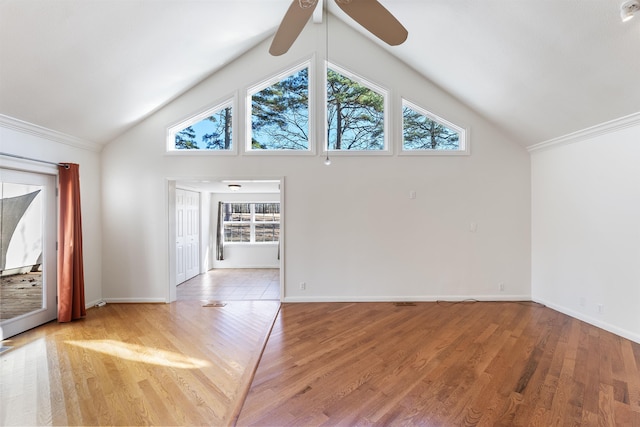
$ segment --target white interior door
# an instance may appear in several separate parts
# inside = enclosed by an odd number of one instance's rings
[[[186,280],[185,257],[185,191],[180,189],[176,189],[176,284],[180,284]]]
[[[200,243],[199,232],[200,194],[192,191],[185,191],[185,229],[186,233],[185,238],[185,260],[186,280],[187,280],[199,274],[199,247]]]
[[[0,241],[1,256],[0,261],[0,334],[3,339],[17,334],[57,318],[56,251],[57,230],[56,223],[56,176],[5,169],[0,169],[0,227],[2,231]]]
[[[199,254],[200,238],[199,234],[200,202],[200,194],[196,192],[182,189],[176,189],[176,284],[179,284],[199,274]]]

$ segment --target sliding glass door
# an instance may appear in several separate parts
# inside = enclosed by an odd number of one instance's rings
[[[56,318],[57,313],[56,300],[56,176],[50,175],[4,169],[0,169],[0,324],[2,339],[12,336]]]

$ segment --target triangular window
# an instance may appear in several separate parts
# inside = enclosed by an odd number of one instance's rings
[[[227,102],[220,104],[169,129],[168,146],[170,151],[204,150],[221,151],[230,151],[234,150],[232,125],[233,115],[232,100],[227,101]]]
[[[465,130],[403,99],[403,135],[402,152],[466,152]]]

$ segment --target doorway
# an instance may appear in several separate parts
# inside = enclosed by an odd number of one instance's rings
[[[265,215],[260,216],[254,214],[276,202],[279,210],[282,204],[284,183],[282,178],[269,179],[226,178],[168,179],[169,198],[169,214],[170,268],[168,301],[187,299],[222,299],[223,295],[235,300],[281,300],[284,272],[284,213],[278,211],[279,220],[277,241],[267,242],[268,229],[275,227]],[[187,190],[199,193],[200,206],[199,215],[200,269],[198,276],[182,281],[178,244],[180,232],[177,228],[176,218],[179,214],[175,207],[179,205],[179,190]],[[252,242],[228,242],[224,249],[226,257],[222,260],[217,257],[219,239],[218,219],[221,203],[237,203],[250,204],[256,225],[250,226],[251,232],[242,235],[251,236]],[[246,257],[238,263],[238,254],[249,254],[253,261],[248,261]],[[245,228],[245,224],[235,228]]]
[[[52,175],[6,169],[0,169],[0,227],[2,232],[0,242],[0,324],[2,339],[13,336],[54,319],[57,315],[56,294],[56,198],[55,194],[56,177]]]

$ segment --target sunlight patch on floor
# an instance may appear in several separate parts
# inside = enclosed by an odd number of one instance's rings
[[[75,341],[71,340],[65,341],[65,343],[131,361],[181,369],[199,369],[211,366],[210,362],[177,353],[144,346],[112,340],[104,339],[106,340],[83,340]]]

